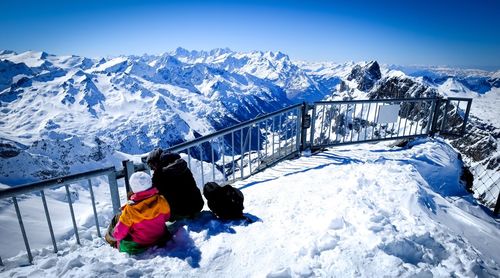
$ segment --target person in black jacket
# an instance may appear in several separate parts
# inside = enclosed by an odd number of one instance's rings
[[[152,183],[168,201],[171,211],[171,220],[175,220],[183,218],[190,218],[202,210],[204,203],[200,190],[197,186],[191,171],[187,166],[187,162],[181,158],[179,154],[163,152],[162,148],[158,148],[150,152],[147,158],[147,163],[154,172],[152,178]]]

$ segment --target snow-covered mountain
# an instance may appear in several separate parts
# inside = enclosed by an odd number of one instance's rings
[[[299,102],[336,99],[431,96],[437,94],[472,97],[479,99],[498,99],[500,72],[438,68],[415,68],[379,65],[376,61],[353,63],[313,63],[291,60],[285,53],[256,51],[244,53],[235,52],[228,49],[216,49],[209,51],[192,51],[179,48],[174,51],[160,55],[126,56],[96,59],[74,56],[60,56],[30,51],[19,54],[11,51],[0,51],[0,182],[11,185],[73,172],[112,163],[119,167],[120,153],[131,154],[146,153],[156,146],[167,147]],[[496,129],[500,126],[496,113],[485,114],[473,106],[472,114]],[[29,166],[20,170],[20,164]]]

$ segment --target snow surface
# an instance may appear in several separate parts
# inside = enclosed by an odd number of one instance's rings
[[[388,143],[368,144],[333,149],[317,154],[283,162],[235,185],[245,194],[245,214],[255,222],[236,221],[224,222],[213,219],[209,212],[203,212],[198,219],[185,222],[166,246],[161,248],[152,248],[143,254],[135,256],[120,253],[105,244],[97,235],[85,187],[71,186],[77,197],[75,203],[82,244],[77,246],[69,228],[67,234],[58,236],[65,241],[58,246],[60,251],[54,255],[47,239],[46,247],[34,251],[34,265],[16,267],[26,263],[26,256],[22,254],[7,260],[4,252],[13,248],[14,238],[2,236],[0,244],[3,248],[1,252],[5,266],[0,275],[7,277],[41,276],[102,277],[161,277],[168,276],[199,277],[262,277],[359,276],[370,277],[393,276],[475,276],[484,277],[500,275],[500,223],[494,219],[466,193],[459,181],[461,165],[454,150],[442,140],[421,139],[404,148],[392,147]],[[111,217],[111,205],[106,200],[107,184],[97,181],[95,188],[102,232]],[[25,212],[25,221],[46,229],[45,219],[34,212],[36,208],[25,209],[33,202],[27,199],[20,201],[21,210]],[[47,194],[50,200],[49,207],[62,211],[55,203],[66,204],[59,189]],[[44,237],[30,237],[32,244]],[[2,203],[2,214],[8,210]],[[14,225],[15,216],[8,216]],[[66,218],[66,225],[70,226],[70,220]]]
[[[470,113],[475,116],[487,122],[492,125],[496,128],[500,129],[500,88],[492,88],[492,90],[484,95],[480,95],[473,99],[472,105]]]

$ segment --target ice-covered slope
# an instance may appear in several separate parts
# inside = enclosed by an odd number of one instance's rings
[[[55,276],[90,277],[140,276],[253,277],[340,277],[353,276],[362,277],[463,276],[494,277],[500,274],[500,254],[497,249],[500,244],[500,224],[490,217],[464,190],[459,181],[461,165],[454,150],[441,140],[420,140],[405,148],[391,147],[386,143],[360,145],[356,148],[338,148],[311,156],[283,162],[248,179],[235,184],[245,195],[245,213],[256,222],[250,224],[241,221],[223,222],[214,219],[205,211],[199,218],[185,222],[166,247],[150,249],[143,255],[131,256],[118,252],[105,244],[96,234],[87,189],[73,186],[82,246],[77,246],[71,234],[70,219],[57,220],[57,229],[65,231],[58,255],[51,253],[51,246],[34,252],[34,264],[19,268],[15,266],[26,261],[25,255],[3,260],[6,266],[0,274],[7,276]],[[39,235],[31,242],[43,240],[49,245],[50,240],[43,216],[32,213],[26,216],[26,225],[33,225],[39,229],[28,228],[28,232]],[[103,230],[111,217],[111,205],[106,200],[107,184],[100,182],[95,190],[99,200],[100,222]],[[49,205],[62,213],[65,203],[58,189],[49,193],[50,199]],[[14,243],[22,248],[22,239],[8,238],[0,237],[3,252],[14,249]],[[34,209],[36,204],[30,200],[21,200],[21,210]],[[17,225],[15,215],[9,215],[9,225]]]

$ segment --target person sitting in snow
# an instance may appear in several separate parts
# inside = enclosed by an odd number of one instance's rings
[[[127,203],[122,208],[121,214],[118,214],[113,220],[106,236],[106,240],[111,243],[116,240],[116,246],[121,252],[125,252],[131,254],[137,254],[147,249],[148,247],[166,242],[170,237],[165,223],[169,220],[170,214],[170,208],[169,204],[166,200],[159,192],[157,188],[152,187],[151,176],[143,172],[136,172],[130,176],[130,187],[133,193]]]
[[[184,218],[192,218],[203,209],[204,203],[200,190],[197,186],[192,173],[187,166],[187,162],[181,158],[179,154],[175,153],[170,153],[164,152],[160,147],[150,152],[146,160],[150,168],[154,171],[152,179],[152,183],[166,199],[170,205],[171,211],[171,220],[176,220]]]

